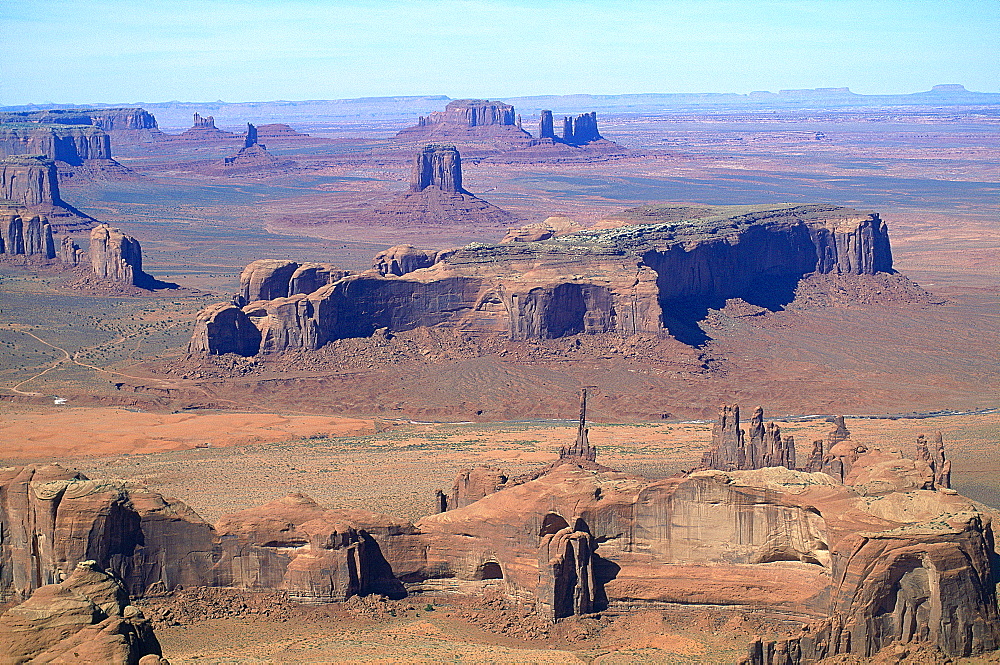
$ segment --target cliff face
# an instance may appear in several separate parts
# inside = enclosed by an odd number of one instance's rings
[[[115,228],[103,224],[90,231],[90,260],[94,274],[105,279],[125,284],[141,286],[153,279],[142,270],[141,248],[138,241]]]
[[[553,338],[580,333],[663,332],[674,309],[694,300],[723,300],[736,297],[753,298],[773,281],[783,283],[813,272],[868,274],[892,270],[886,227],[877,214],[826,206],[800,206],[701,221],[629,225],[606,231],[582,231],[540,241],[487,245],[480,244],[436,253],[432,265],[413,269],[382,255],[378,274],[353,275],[309,295],[311,309],[298,310],[294,322],[308,321],[314,332],[286,337],[308,339],[319,345],[342,337],[367,336],[380,327],[399,332],[418,326],[445,326],[472,333],[501,333],[515,339]],[[283,286],[274,292],[262,288],[243,295],[246,300],[290,295]],[[429,263],[426,252],[417,266]],[[294,320],[273,314],[289,324]]]
[[[397,134],[397,138],[424,140],[450,140],[476,143],[485,141],[496,146],[526,145],[531,139],[531,135],[522,129],[518,120],[518,116],[512,106],[498,101],[482,100],[454,100],[448,103],[444,111],[434,112],[425,117],[419,117],[417,125],[402,130]]]
[[[0,198],[15,204],[29,208],[60,203],[58,183],[54,164],[49,160],[39,156],[21,156],[19,157],[8,157],[0,161]]]
[[[41,126],[21,125],[7,126],[0,124],[0,156],[21,155],[43,155],[48,158],[71,165],[81,165],[85,160],[96,159],[111,160],[111,144],[109,135],[98,127],[83,125],[45,125]]]
[[[57,258],[51,227],[46,218],[37,215],[24,219],[21,215],[14,213],[0,214],[0,254],[35,256],[47,259]]]
[[[36,155],[10,156],[0,160],[0,206],[14,209],[13,212],[22,216],[36,214],[40,214],[47,217],[54,230],[63,231],[90,228],[96,221],[66,203],[60,198],[57,171],[54,162],[42,156]]]
[[[441,124],[451,124],[472,127],[488,125],[495,125],[516,126],[516,115],[513,106],[497,101],[467,99],[465,100],[454,100],[448,103],[443,112],[435,112],[426,117],[421,117],[417,124],[421,126],[427,126]]]
[[[457,149],[449,145],[429,144],[417,153],[414,158],[411,170],[410,185],[410,192],[420,192],[429,187],[435,187],[444,192],[457,193],[467,193],[462,187],[461,157]]]
[[[22,599],[44,584],[58,582],[86,557],[117,574],[132,595],[196,585],[283,589],[294,599],[311,602],[341,601],[357,594],[378,593],[397,598],[431,580],[434,588],[478,595],[498,579],[513,597],[533,600],[540,614],[553,620],[598,611],[625,612],[669,603],[718,605],[807,622],[799,635],[782,640],[754,641],[747,662],[803,664],[841,653],[867,658],[892,642],[932,644],[951,658],[1000,647],[1000,617],[997,610],[993,512],[949,490],[934,491],[908,485],[909,465],[897,454],[892,465],[881,465],[889,453],[875,450],[854,458],[852,477],[881,468],[887,483],[843,483],[826,473],[791,470],[781,466],[734,471],[706,470],[652,482],[578,458],[566,458],[517,479],[492,468],[460,474],[445,510],[413,523],[361,510],[329,510],[300,493],[221,518],[213,528],[179,502],[113,482],[93,481],[54,465],[0,469],[0,593]],[[283,300],[303,302],[303,295]]]

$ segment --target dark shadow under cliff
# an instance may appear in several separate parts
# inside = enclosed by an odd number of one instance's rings
[[[712,339],[699,324],[708,316],[709,310],[719,310],[725,308],[727,299],[740,298],[750,304],[773,312],[780,311],[794,299],[796,289],[801,277],[792,275],[764,277],[746,283],[745,288],[726,296],[714,296],[692,297],[665,300],[660,302],[663,313],[663,324],[671,336],[684,343],[696,348],[702,347]]]

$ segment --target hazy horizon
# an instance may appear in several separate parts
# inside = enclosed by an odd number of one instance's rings
[[[9,47],[0,51],[0,105],[114,103],[121,100],[304,100],[436,95],[496,98],[570,94],[691,93],[747,93],[758,90],[846,87],[859,94],[896,94],[925,90],[939,83],[961,83],[971,90],[1000,91],[1000,61],[994,55],[1000,19],[995,0],[960,0],[948,3],[924,0],[680,0],[657,2],[650,0],[398,0],[345,2],[341,0],[151,0],[141,5],[123,0],[19,0],[0,4],[0,36]]]

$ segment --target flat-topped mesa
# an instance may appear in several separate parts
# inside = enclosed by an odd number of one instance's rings
[[[627,225],[608,230],[581,230],[565,234],[539,234],[537,242],[480,243],[424,255],[407,267],[385,255],[381,269],[347,277],[332,288],[309,294],[312,310],[302,309],[302,325],[316,332],[300,336],[322,345],[331,340],[368,336],[380,328],[400,332],[423,326],[439,326],[470,335],[505,335],[514,340],[555,338],[583,333],[660,334],[668,330],[669,317],[694,301],[723,301],[734,297],[752,301],[773,282],[792,284],[806,274],[825,269],[841,272],[841,264],[826,265],[821,259],[822,248],[849,242],[850,250],[843,272],[869,274],[892,267],[887,234],[879,215],[828,206],[799,206],[677,222]],[[402,216],[446,202],[465,205],[474,196],[442,191],[435,185],[418,192],[406,192],[378,214]],[[759,442],[785,461],[774,436]],[[853,260],[859,255],[872,259],[866,265]]]
[[[0,159],[0,207],[12,208],[11,212],[24,216],[34,214],[45,215],[55,231],[64,231],[90,228],[96,221],[63,201],[60,196],[58,176],[55,162],[41,155],[16,155]]]
[[[406,139],[430,139],[464,141],[472,143],[486,142],[498,147],[509,147],[513,145],[526,145],[531,139],[531,135],[522,129],[513,106],[498,101],[467,99],[449,101],[444,111],[433,112],[426,117],[420,116],[415,126],[406,128],[397,133],[397,138]]]
[[[443,192],[469,194],[462,188],[462,179],[461,156],[454,145],[428,144],[416,153],[412,164],[409,191],[414,193],[423,191],[429,187],[435,187]]]
[[[426,117],[419,117],[418,126],[444,125],[448,124],[471,127],[490,125],[516,126],[516,114],[513,106],[497,101],[473,99],[465,99],[449,101],[443,112],[434,112]]]
[[[79,166],[89,160],[112,160],[110,135],[98,127],[87,125],[34,125],[30,124],[8,125],[0,124],[0,157],[14,155],[42,155],[50,159],[72,166]]]

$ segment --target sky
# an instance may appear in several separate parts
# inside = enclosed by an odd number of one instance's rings
[[[847,87],[860,94],[894,94],[928,90],[934,84],[959,83],[975,91],[1000,92],[1000,0],[256,0],[0,0],[0,106],[34,103],[112,103],[177,101],[269,101],[442,94],[455,98],[504,98],[533,95],[705,92],[728,93],[818,87]]]

